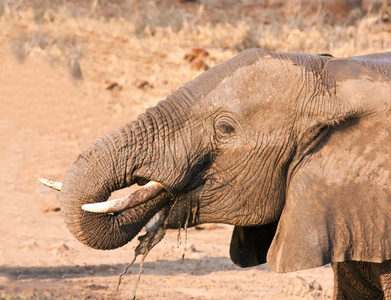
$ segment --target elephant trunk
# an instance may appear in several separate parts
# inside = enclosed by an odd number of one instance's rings
[[[61,210],[64,216],[65,222],[70,231],[78,240],[91,247],[98,249],[113,249],[124,245],[134,238],[148,221],[161,209],[168,203],[168,197],[165,193],[141,205],[118,214],[100,214],[83,211],[82,205],[90,203],[106,201],[113,191],[127,187],[137,182],[133,174],[143,163],[146,158],[143,149],[144,145],[155,133],[142,119],[128,124],[100,138],[82,152],[68,170],[63,183],[60,200]]]

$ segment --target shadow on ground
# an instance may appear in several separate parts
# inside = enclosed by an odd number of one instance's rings
[[[74,266],[32,267],[20,267],[0,266],[0,276],[7,277],[14,280],[21,279],[63,279],[68,278],[114,276],[122,272],[128,264],[119,264],[111,265],[103,264],[101,265]],[[207,257],[199,259],[169,260],[160,260],[152,262],[145,262],[144,265],[143,273],[147,275],[174,275],[186,273],[193,275],[203,275],[220,271],[238,271],[243,270],[232,263],[229,258],[219,257]],[[129,274],[139,273],[139,263],[135,263],[127,272]],[[261,270],[269,270],[268,265],[262,265],[253,268]]]

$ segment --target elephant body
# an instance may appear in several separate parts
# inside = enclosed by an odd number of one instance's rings
[[[287,272],[316,267],[332,263],[335,275],[335,299],[368,298],[390,292],[391,226],[391,152],[389,148],[391,137],[391,52],[348,58],[334,58],[330,56],[265,52],[258,49],[251,49],[222,64],[207,71],[126,125],[100,138],[79,155],[66,174],[61,194],[61,207],[68,229],[82,242],[97,249],[112,249],[128,243],[154,215],[154,228],[143,240],[149,249],[160,240],[165,229],[192,226],[203,223],[223,223],[235,225],[231,241],[230,254],[233,262],[243,268],[267,262],[275,272]],[[112,192],[136,183],[142,185],[154,180],[164,187],[164,192],[150,201],[115,214],[85,212],[81,208],[82,204],[106,201]]]

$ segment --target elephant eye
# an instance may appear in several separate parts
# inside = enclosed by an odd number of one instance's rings
[[[233,118],[226,116],[222,116],[215,120],[214,130],[215,129],[216,138],[219,140],[221,139],[232,138],[236,133],[238,125]]]
[[[217,130],[221,133],[225,135],[230,135],[234,133],[235,132],[235,128],[230,124],[225,123],[221,122],[216,127]]]

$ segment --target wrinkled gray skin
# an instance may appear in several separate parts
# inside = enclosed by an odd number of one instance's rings
[[[97,249],[110,249],[122,246],[131,240],[157,211],[167,219],[167,228],[175,228],[203,223],[223,223],[235,225],[230,252],[233,262],[244,268],[267,262],[273,271],[286,272],[316,267],[332,262],[335,273],[335,299],[346,299],[357,289],[362,297],[382,295],[384,287],[390,297],[390,271],[391,247],[391,154],[389,150],[391,135],[391,52],[387,53],[340,59],[319,55],[279,54],[253,49],[243,52],[229,61],[209,70],[184,86],[130,123],[100,138],[79,155],[66,174],[61,195],[61,206],[68,229],[82,242]],[[162,195],[142,205],[118,215],[88,213],[81,209],[81,204],[105,201],[114,190],[151,180],[162,183],[166,190]]]

